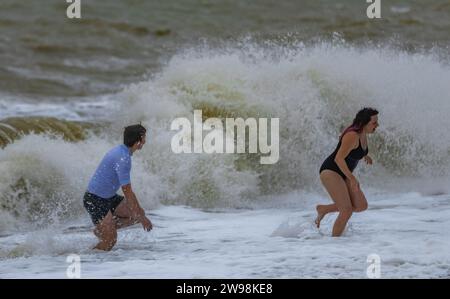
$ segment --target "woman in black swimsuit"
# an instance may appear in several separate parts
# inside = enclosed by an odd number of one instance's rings
[[[319,228],[321,219],[328,213],[333,212],[340,212],[333,226],[332,236],[340,236],[343,232],[347,223],[353,212],[361,212],[367,209],[367,201],[363,193],[360,188],[359,183],[352,173],[358,164],[359,160],[364,159],[367,164],[372,164],[372,160],[368,155],[368,145],[366,135],[373,133],[378,126],[378,111],[371,108],[364,108],[357,113],[352,125],[345,129],[339,139],[339,143],[333,153],[325,159],[320,169],[320,178],[322,183],[335,203],[327,205],[316,205],[317,215],[316,224]]]

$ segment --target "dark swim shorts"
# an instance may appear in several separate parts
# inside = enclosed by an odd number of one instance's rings
[[[86,192],[84,196],[83,204],[85,208],[91,217],[92,221],[95,225],[99,224],[108,213],[110,210],[112,214],[117,207],[124,198],[124,197],[116,194],[116,195],[110,198],[106,199],[100,197],[92,193]]]

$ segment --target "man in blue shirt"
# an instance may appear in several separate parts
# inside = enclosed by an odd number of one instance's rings
[[[131,187],[131,181],[130,177],[131,167],[131,157],[136,150],[140,150],[144,146],[146,139],[146,129],[140,125],[133,125],[125,128],[124,133],[124,144],[117,146],[112,149],[105,155],[90,181],[86,192],[84,196],[84,206],[90,215],[95,226],[94,233],[100,240],[95,249],[110,251],[117,241],[117,229],[138,223],[142,224],[144,230],[149,231],[152,229],[152,223],[145,215],[144,211],[140,206],[138,201]],[[115,194],[121,187],[125,197]]]

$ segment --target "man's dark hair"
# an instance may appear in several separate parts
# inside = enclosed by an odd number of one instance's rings
[[[128,147],[132,147],[135,143],[141,141],[143,137],[144,137],[146,133],[146,130],[142,125],[138,124],[137,125],[133,125],[125,127],[123,136],[124,140],[124,144]]]

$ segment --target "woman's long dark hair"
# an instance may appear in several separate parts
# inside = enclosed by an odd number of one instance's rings
[[[340,140],[347,132],[354,131],[360,133],[365,125],[367,125],[370,121],[372,116],[377,115],[378,115],[379,112],[375,109],[366,107],[366,108],[361,109],[356,115],[351,125],[344,130],[340,137]]]

